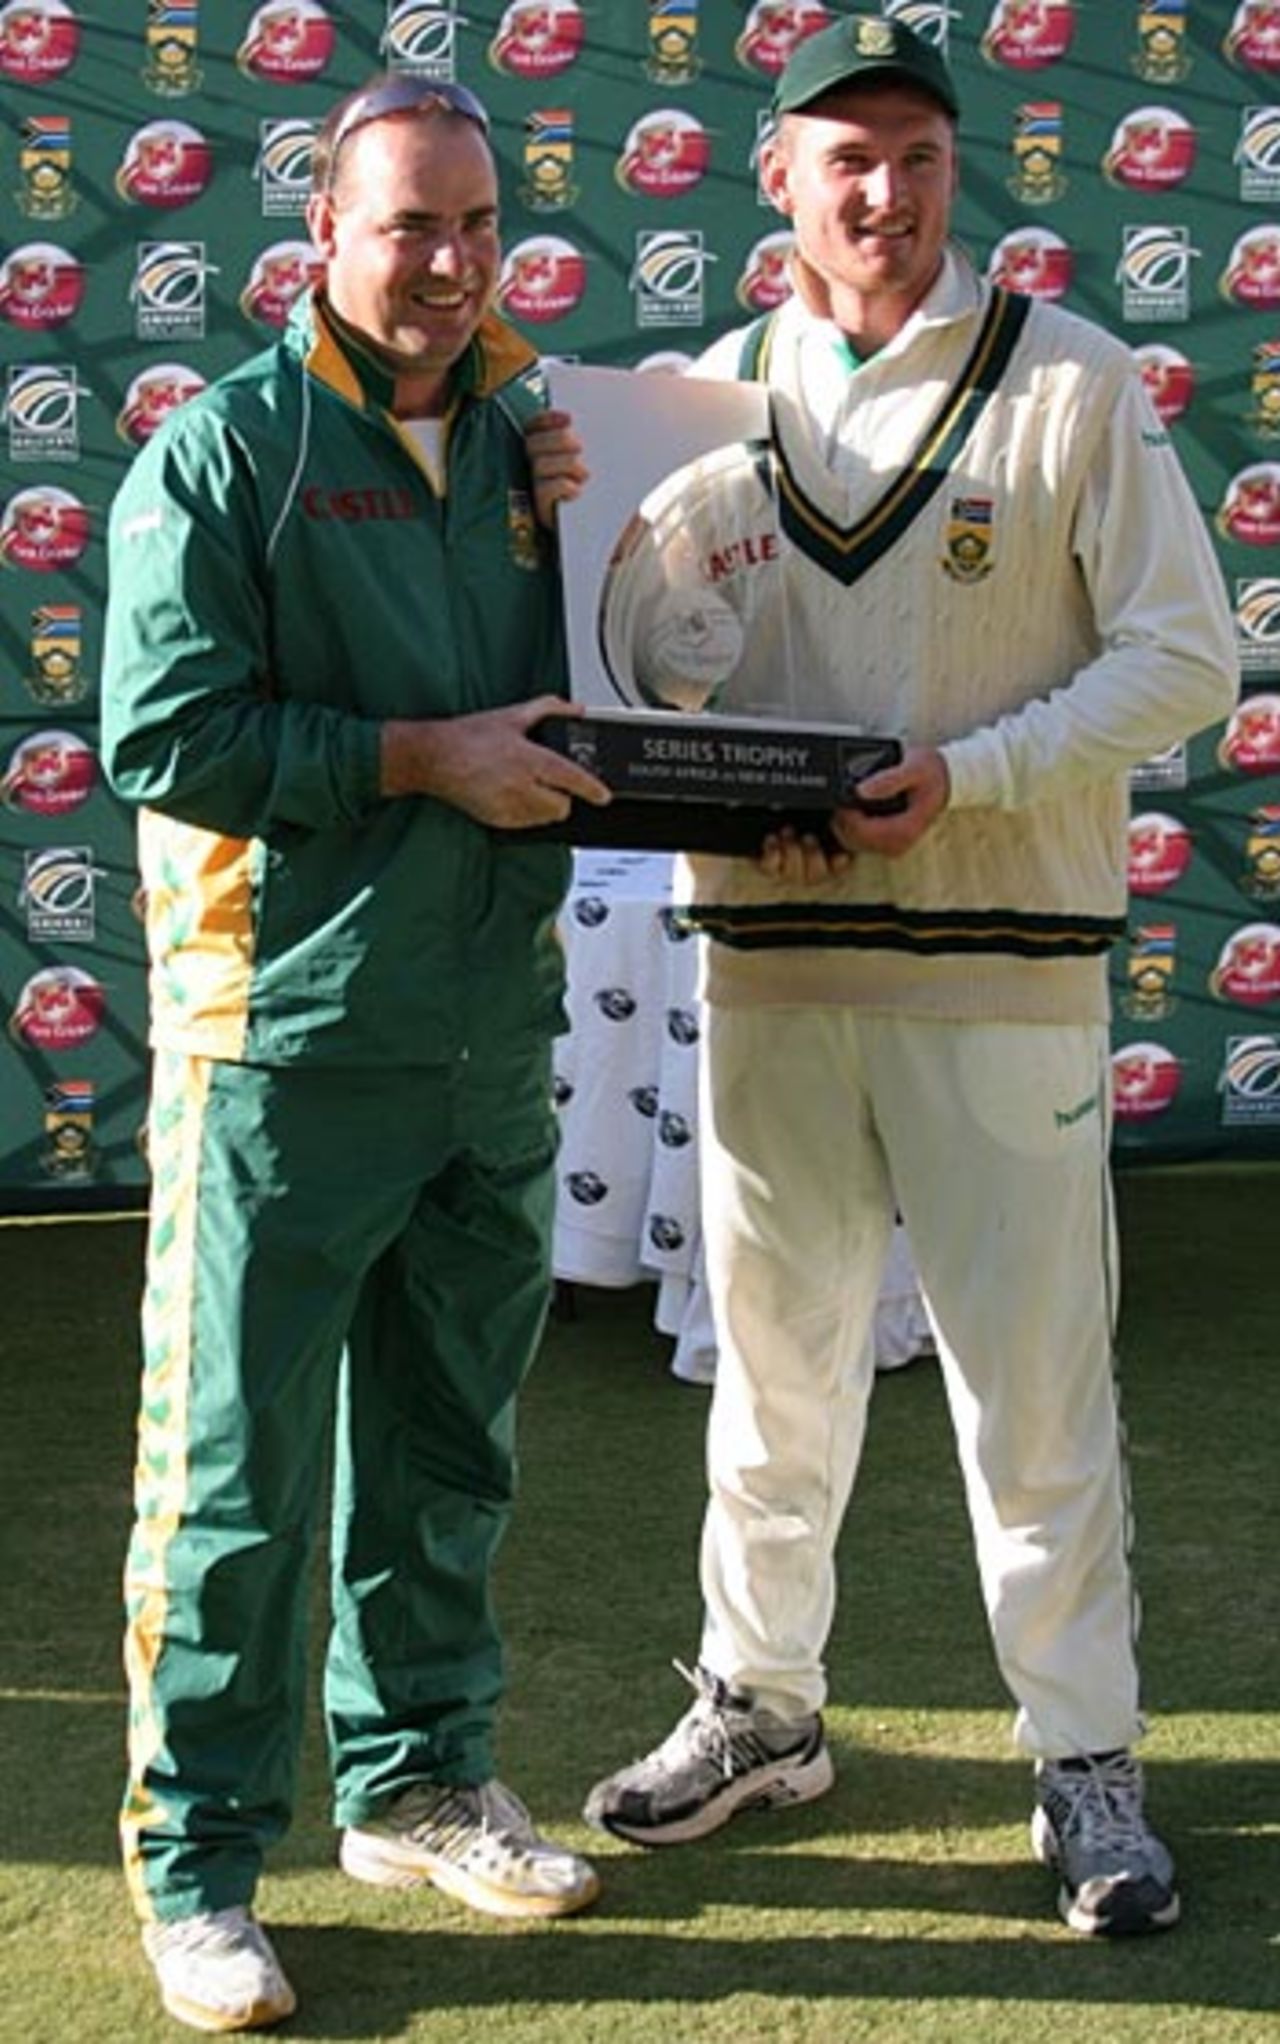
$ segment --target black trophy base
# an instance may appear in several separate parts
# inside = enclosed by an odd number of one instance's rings
[[[768,835],[786,827],[823,838],[831,812],[840,807],[899,807],[860,804],[857,788],[865,777],[900,760],[898,740],[857,735],[837,728],[721,717],[603,711],[542,719],[529,737],[584,766],[613,790],[613,800],[605,808],[574,800],[567,819],[520,833],[523,838],[552,839],[580,846],[688,851],[754,856]]]

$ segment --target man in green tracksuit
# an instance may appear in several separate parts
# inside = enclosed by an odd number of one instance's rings
[[[564,1016],[557,917],[568,855],[520,833],[606,790],[528,734],[563,684],[556,574],[531,516],[522,425],[539,403],[534,352],[488,310],[498,276],[497,187],[483,107],[461,88],[385,77],[335,108],[320,134],[309,226],[327,275],[280,341],[175,414],[137,460],[113,508],[103,754],[115,790],[140,806],[155,1066],[149,1140],[153,1180],[135,1526],[127,1565],[130,1776],[122,1823],[126,1869],[166,2008],[197,2029],[253,2029],[288,2014],[295,1996],[250,1908],[265,1848],[288,1824],[303,1697],[306,1565],[336,1388],[331,1634],[325,1698],[343,1866],[359,1878],[396,1886],[429,1880],[476,1908],[503,1915],[554,1915],[584,1907],[598,1890],[589,1864],[539,1836],[519,1801],[493,1778],[491,1736],[502,1671],[488,1578],[512,1499],[514,1403],[546,1312],[554,1178],[549,1053]]]

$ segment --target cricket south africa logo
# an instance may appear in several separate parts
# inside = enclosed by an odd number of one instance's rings
[[[389,0],[382,40],[382,52],[389,67],[423,78],[449,82],[456,76],[456,37],[461,17],[449,0]]]
[[[1280,1038],[1274,1032],[1227,1036],[1224,1048],[1224,1064],[1221,1078],[1222,1118],[1224,1126],[1258,1126],[1280,1124]]]
[[[1239,172],[1239,197],[1246,202],[1280,202],[1280,105],[1251,106],[1242,110],[1240,133],[1233,160]]]
[[[207,261],[203,241],[161,241],[139,243],[131,296],[135,309],[135,328],[139,340],[203,339],[206,328],[206,278],[215,273]]]
[[[1275,679],[1280,676],[1280,577],[1272,576],[1238,577],[1234,586],[1234,608],[1237,642],[1242,674],[1247,679]]]
[[[92,848],[85,846],[57,846],[26,852],[19,904],[24,911],[28,938],[36,942],[72,941],[93,942],[96,934],[95,885],[104,870],[94,864]]]
[[[301,215],[305,212],[311,189],[314,151],[318,122],[312,119],[286,117],[263,119],[259,126],[259,150],[254,172],[259,186],[261,214],[266,218]]]
[[[705,316],[705,267],[716,258],[707,250],[701,230],[641,230],[636,235],[635,258],[629,283],[635,295],[637,327],[642,328],[700,326]]]
[[[10,459],[16,462],[33,461],[77,462],[80,458],[79,399],[89,394],[79,383],[73,365],[30,364],[9,366],[4,414],[8,429]]]
[[[1186,321],[1190,313],[1191,262],[1201,252],[1192,246],[1188,229],[1183,226],[1153,225],[1129,225],[1122,229],[1122,250],[1115,277],[1121,287],[1124,320],[1134,323]]]

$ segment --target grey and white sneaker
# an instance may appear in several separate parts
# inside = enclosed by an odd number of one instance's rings
[[[832,1786],[834,1771],[819,1714],[788,1720],[754,1704],[751,1696],[733,1691],[720,1679],[701,1667],[692,1675],[680,1668],[698,1691],[697,1699],[663,1743],[643,1758],[598,1783],[591,1791],[583,1812],[590,1825],[643,1845],[677,1844],[697,1839],[718,1829],[740,1810],[772,1808],[814,1800]]]
[[[521,1800],[494,1779],[478,1787],[420,1782],[403,1791],[380,1817],[344,1831],[340,1849],[340,1865],[351,1876],[374,1885],[405,1888],[429,1883],[481,1913],[505,1917],[552,1917],[579,1912],[596,1899],[601,1884],[589,1861],[539,1835]]]
[[[1172,1927],[1181,1915],[1172,1856],[1144,1817],[1142,1766],[1127,1750],[1107,1754],[1039,1762],[1036,1771],[1037,1801],[1031,1823],[1032,1848],[1039,1860],[1060,1875],[1059,1911],[1070,1928],[1083,1933],[1124,1937]]]
[[[164,2007],[177,2021],[202,2032],[223,2033],[264,2028],[281,2021],[296,2009],[296,1996],[277,1959],[267,1935],[246,1908],[239,1906],[145,1926],[142,1936],[144,1950],[157,1975]]]

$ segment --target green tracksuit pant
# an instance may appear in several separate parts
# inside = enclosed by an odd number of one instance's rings
[[[513,1502],[515,1396],[541,1333],[548,1295],[556,1136],[548,1043],[499,1060],[387,1072],[253,1067],[159,1054],[150,1117],[152,1179],[135,1525],[126,1568],[131,1771],[122,1818],[124,1856],[138,1913],[167,1919],[250,1900],[266,1847],[289,1822],[304,1700],[308,1560],[333,1442],[332,1623],[324,1684],[338,1824],[363,1820],[415,1778],[476,1782],[492,1773],[491,1737],[503,1666],[490,1593],[491,1566]]]

